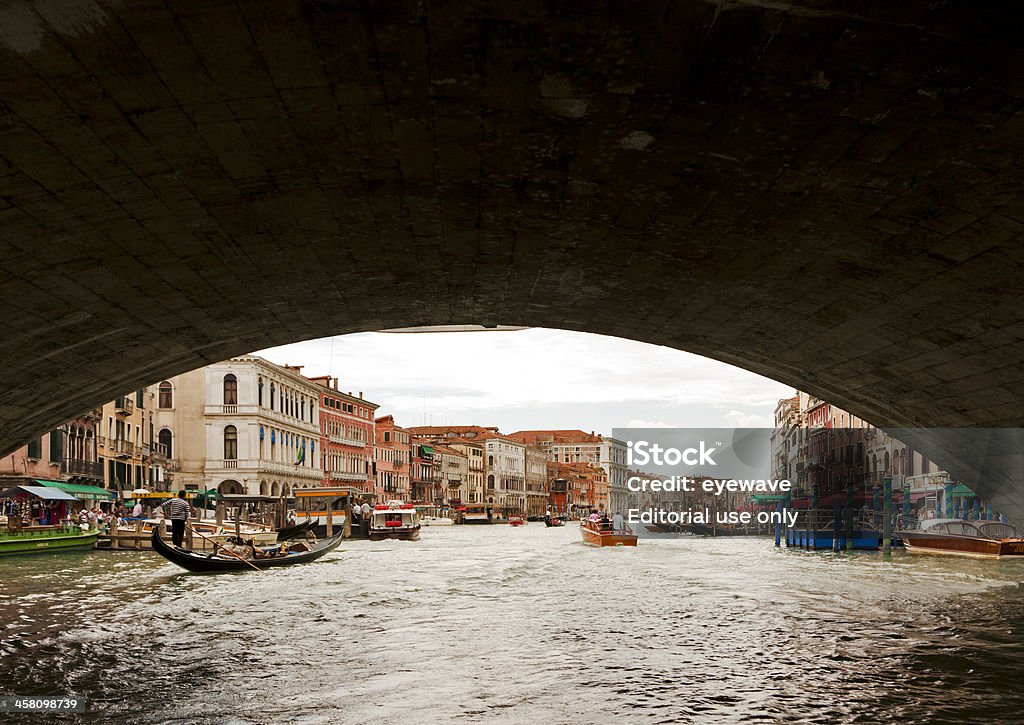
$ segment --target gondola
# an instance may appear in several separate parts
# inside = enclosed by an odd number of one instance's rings
[[[192,572],[217,572],[245,570],[251,571],[254,566],[260,569],[293,565],[313,561],[336,549],[343,539],[343,531],[333,537],[316,542],[309,551],[289,554],[283,556],[263,559],[244,560],[225,554],[209,555],[186,550],[167,543],[161,537],[159,527],[154,527],[151,540],[152,549],[170,561]]]
[[[300,537],[317,526],[317,520],[307,517],[306,521],[291,526],[287,526],[280,529],[277,534],[277,541],[281,542]]]

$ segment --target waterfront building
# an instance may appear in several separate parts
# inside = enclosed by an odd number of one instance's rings
[[[623,441],[593,432],[588,433],[578,429],[560,429],[556,430],[524,430],[509,434],[510,438],[538,447],[545,451],[551,460],[560,463],[583,463],[600,465],[608,476],[608,500],[606,504],[610,512],[625,514],[629,506],[629,493],[626,486],[627,470],[627,447]]]
[[[461,503],[480,503],[484,501],[485,479],[486,475],[485,454],[485,447],[483,442],[457,438],[448,438],[447,445],[467,458],[467,476],[461,489]]]
[[[434,443],[433,447],[435,476],[437,482],[434,501],[435,505],[441,505],[456,508],[464,503],[463,499],[464,495],[463,489],[468,486],[469,472],[469,457],[464,453],[449,445]]]
[[[548,473],[549,458],[547,453],[541,448],[531,445],[525,445],[525,477],[526,499],[525,516],[544,516],[548,505],[550,479]]]
[[[423,504],[439,504],[440,492],[436,476],[434,446],[425,442],[410,439],[410,486],[412,502]]]
[[[374,454],[375,480],[375,493],[379,501],[398,499],[412,501],[410,470],[411,454],[411,437],[409,431],[404,428],[397,426],[392,415],[375,418]]]
[[[485,452],[485,502],[501,505],[506,514],[515,512],[524,513],[527,509],[527,497],[525,471],[526,445],[509,437],[492,433],[486,436],[484,444]]]
[[[155,425],[158,440],[168,448],[168,454],[176,463],[175,485],[190,490],[216,490],[223,494],[286,495],[296,489],[320,486],[324,476],[318,449],[320,443],[319,402],[324,388],[301,375],[301,367],[280,366],[254,355],[236,357],[158,383]]]
[[[154,421],[157,392],[152,388],[143,388],[131,393],[127,393],[103,405],[97,429],[97,461],[103,469],[104,487],[112,491],[127,493],[140,488],[153,491],[166,491],[173,476],[169,472],[173,467],[164,448],[157,437]]]
[[[373,467],[374,455],[375,413],[380,405],[365,400],[361,391],[357,396],[338,390],[339,379],[329,376],[317,376],[308,379],[321,387],[319,414],[320,436],[320,466],[323,471],[322,484],[326,486],[350,486],[362,493],[372,493],[375,485]]]
[[[607,475],[599,464],[586,462],[556,462],[556,480],[565,480],[565,503],[571,516],[577,516],[594,509],[608,508],[608,486]]]
[[[498,433],[498,428],[493,426],[464,425],[452,426],[413,426],[408,429],[414,440],[445,444],[467,456],[469,469],[468,480],[462,491],[463,503],[483,503],[486,499],[486,482],[485,443],[487,438]]]
[[[894,492],[900,497],[909,496],[912,509],[922,515],[953,516],[968,509],[967,504],[959,511],[947,508],[948,499],[944,498],[944,488],[952,483],[947,472],[902,442],[847,411],[799,390],[794,396],[779,401],[775,413],[775,427],[772,434],[772,460],[773,478],[787,478],[794,482],[794,500],[806,504],[816,491],[820,507],[831,506],[835,500],[845,501],[851,494],[857,507],[872,506],[885,477],[890,475]]]
[[[103,468],[97,457],[96,431],[103,412],[97,408],[64,423],[0,459],[0,476],[4,487],[19,485],[39,485],[38,481],[73,484],[72,490],[79,486],[97,488],[90,499],[86,497],[87,489],[81,488],[74,494],[85,500],[106,500],[107,496],[100,492],[103,485]]]

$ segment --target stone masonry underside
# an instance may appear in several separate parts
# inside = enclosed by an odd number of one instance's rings
[[[883,426],[1010,427],[1024,424],[1024,306],[1021,302],[1024,216],[1024,56],[1013,6],[966,2],[706,1],[596,2],[321,2],[217,0],[196,3],[13,0],[0,7],[0,341],[0,450],[9,450],[43,429],[126,390],[243,352],[331,334],[416,324],[501,323],[584,330],[665,345],[719,359],[813,392]],[[980,492],[1018,520],[1024,519],[1020,436],[1010,433],[982,449],[970,433],[930,430],[909,441],[957,474],[982,471]],[[1010,464],[980,469],[982,452]]]

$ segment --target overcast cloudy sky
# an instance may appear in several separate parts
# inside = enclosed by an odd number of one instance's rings
[[[275,363],[305,365],[305,375],[332,374],[340,379],[339,388],[356,393],[363,391],[366,398],[381,405],[378,415],[392,413],[400,425],[449,424],[496,425],[506,432],[522,429],[573,428],[608,433],[615,427],[743,427],[770,426],[776,400],[793,394],[789,387],[732,366],[668,348],[592,334],[544,329],[509,332],[394,334],[362,333],[299,343],[256,352]]]

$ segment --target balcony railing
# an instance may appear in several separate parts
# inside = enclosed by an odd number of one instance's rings
[[[345,481],[362,482],[368,480],[368,474],[363,473],[340,471],[332,471],[328,473],[331,480]]]
[[[61,469],[62,474],[86,478],[103,479],[103,466],[98,462],[75,459],[65,459],[62,464]]]
[[[115,400],[115,412],[122,415],[131,415],[134,410],[134,403],[129,397],[120,397]]]
[[[359,447],[366,447],[366,441],[355,438],[339,435],[332,434],[328,436],[330,441],[334,443]]]
[[[107,446],[108,450],[113,452],[118,457],[124,458],[127,457],[132,457],[135,452],[135,447],[130,440],[123,439],[109,439],[107,442]]]

